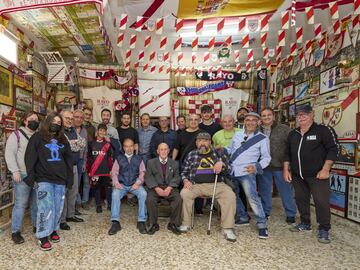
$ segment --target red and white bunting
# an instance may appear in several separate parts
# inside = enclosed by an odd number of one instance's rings
[[[151,36],[146,36],[145,39],[144,44],[144,48],[148,48],[150,46],[151,42]]]
[[[203,76],[203,72],[202,67],[198,67],[197,72],[198,76],[201,77]]]
[[[287,59],[287,65],[292,65],[293,63],[293,56],[289,55]]]
[[[161,35],[162,35],[164,24],[164,18],[158,18],[156,21],[155,26],[156,34]]]
[[[268,33],[267,32],[263,32],[261,33],[260,34],[260,42],[262,47],[265,47],[266,46],[266,42]]]
[[[162,73],[164,68],[164,65],[161,65],[158,70],[159,73]]]
[[[319,46],[321,50],[325,50],[326,48],[326,36],[323,36],[323,38],[319,40]]]
[[[303,48],[299,48],[299,60],[302,61],[304,60],[305,54]]]
[[[296,27],[296,43],[302,43],[303,41],[303,28],[301,27]]]
[[[278,33],[278,45],[281,46],[285,46],[285,35],[286,31],[284,30],[279,30]]]
[[[241,31],[245,30],[246,24],[246,17],[240,17],[239,19],[238,32],[243,32]]]
[[[338,19],[339,19],[339,14],[337,1],[333,1],[335,2],[330,2],[329,5],[329,11],[330,15],[333,20]]]
[[[196,34],[198,34],[202,32],[204,24],[204,20],[202,19],[198,19],[196,25]]]
[[[169,74],[171,70],[171,66],[167,66],[166,70],[166,74]]]
[[[135,23],[135,31],[141,32],[139,31],[141,31],[145,21],[145,18],[141,16],[137,16],[137,19]]]
[[[186,76],[186,71],[187,71],[186,67],[182,67],[181,70],[181,76]]]
[[[247,34],[243,37],[242,42],[242,48],[249,48],[249,40],[250,42],[249,34]]]
[[[235,62],[239,62],[240,60],[240,51],[238,50],[234,50],[234,56]]]
[[[189,73],[191,75],[193,75],[195,71],[195,67],[194,66],[190,68]]]
[[[252,49],[248,49],[247,52],[247,61],[249,62],[254,60],[254,56],[253,51]]]
[[[204,52],[203,58],[203,62],[205,63],[209,63],[210,59],[210,52]]]
[[[263,58],[267,59],[268,58],[269,50],[267,47],[263,47]]]
[[[289,29],[290,21],[290,16],[289,11],[285,11],[281,13],[281,29]]]
[[[276,60],[276,66],[279,67],[281,63],[281,57],[277,57]]]
[[[196,63],[197,61],[197,53],[196,52],[192,52],[192,63]]]
[[[335,20],[333,24],[332,30],[333,30],[334,35],[337,35],[341,33],[341,25],[340,20]]]
[[[255,67],[256,69],[257,70],[261,70],[262,66],[262,61],[261,60],[257,60],[256,63]]]
[[[227,46],[231,46],[232,44],[232,36],[228,36],[224,41],[224,44]]]
[[[124,39],[124,33],[119,33],[117,40],[117,45],[118,47],[122,47]]]
[[[176,31],[177,34],[182,28],[184,24],[184,19],[176,19],[175,27]]]
[[[130,61],[126,61],[124,68],[127,72],[128,70],[129,72],[131,63]]]
[[[212,73],[213,71],[213,67],[211,66],[209,67],[207,67],[207,69],[208,73]]]
[[[355,15],[354,17],[353,15],[352,24],[352,30],[354,31],[358,31],[359,29],[360,23],[359,25],[360,19],[360,15]]]
[[[147,72],[149,65],[147,62],[143,67],[143,72]]]
[[[217,66],[216,69],[216,74],[217,76],[221,76],[222,72],[222,66]]]
[[[359,15],[360,13],[360,0],[354,0],[354,14]]]
[[[175,77],[179,76],[179,67],[178,67],[174,69],[174,75]]]
[[[280,46],[276,46],[276,51],[275,49],[276,57],[280,56],[278,57],[282,57],[281,56],[282,47]]]
[[[309,24],[314,24],[314,7],[312,6],[310,7],[305,8],[305,11],[308,25]]]
[[[266,69],[269,69],[271,66],[271,61],[272,60],[268,59],[266,61]]]
[[[130,38],[129,47],[132,49],[134,49],[136,45],[136,42],[137,38],[136,34],[132,34]]]
[[[161,36],[159,48],[161,50],[165,50],[167,43],[167,38],[168,37],[164,36],[162,38]]]
[[[246,72],[249,73],[251,72],[252,67],[251,66],[251,62],[247,62],[246,65]]]
[[[139,51],[139,62],[143,62],[145,57],[145,53],[144,50],[140,50],[142,51]]]
[[[149,62],[152,63],[155,59],[155,51],[151,51],[149,55]]]
[[[264,15],[260,17],[260,32],[265,32],[269,31],[269,20],[271,15]]]
[[[307,40],[305,43],[305,52],[306,54],[310,54],[312,51],[313,40]]]
[[[242,68],[241,64],[236,64],[236,72],[239,73],[241,72],[241,68]]]
[[[214,49],[215,45],[215,37],[211,37],[209,40],[208,47],[209,51],[212,51]]]
[[[217,27],[217,33],[220,33],[221,34],[223,30],[225,23],[225,18],[218,18]]]
[[[132,51],[129,49],[127,49],[125,55],[126,61],[130,60]]]
[[[178,37],[174,45],[174,49],[175,51],[179,51],[181,48],[182,42],[182,38],[180,37]]]
[[[155,73],[156,67],[155,65],[152,65],[150,69],[150,73],[153,74]]]
[[[197,51],[198,50],[198,46],[199,40],[198,42],[198,37],[195,37],[192,41],[192,42],[191,46],[193,51]]]
[[[163,61],[165,62],[169,61],[170,57],[169,56],[169,52],[164,52],[163,57]]]
[[[139,62],[137,60],[134,64],[134,69],[137,69],[139,66]]]
[[[177,60],[179,65],[183,64],[182,63],[183,57],[184,56],[183,52],[178,52]]]
[[[320,24],[315,24],[314,27],[314,38],[318,40],[321,39],[322,35],[321,37],[322,31],[322,25]]]
[[[121,14],[119,25],[119,30],[125,30],[127,25],[128,17],[128,15],[126,14]]]
[[[297,45],[294,41],[294,43],[291,43],[290,48],[290,55],[294,55],[293,56],[297,55]]]

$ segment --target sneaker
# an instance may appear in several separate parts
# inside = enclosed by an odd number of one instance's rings
[[[295,224],[296,220],[295,222],[295,217],[286,217],[286,222],[288,225],[292,225]]]
[[[325,244],[328,244],[332,241],[329,238],[329,232],[326,230],[320,229],[318,233],[318,242]]]
[[[64,223],[60,223],[60,229],[63,230],[70,230],[71,229],[69,225],[65,222]]]
[[[233,231],[233,229],[223,229],[223,233],[226,240],[231,242],[235,242],[236,240],[236,236]]]
[[[48,237],[42,237],[44,238],[40,238],[38,242],[39,242],[39,246],[41,250],[46,251],[53,249],[52,248],[50,241],[49,243]]]
[[[249,225],[249,220],[245,221],[243,221],[239,220],[235,222],[235,227],[238,227],[245,226]]]
[[[117,221],[112,221],[112,225],[108,232],[109,235],[114,235],[119,231],[121,230],[121,226],[119,222]]]
[[[51,242],[55,243],[60,242],[60,236],[56,233],[58,232],[54,231],[53,232],[50,236],[50,238]]]
[[[270,218],[270,214],[265,214],[266,220],[269,220]]]
[[[96,213],[102,213],[102,207],[103,206],[100,205],[96,206]]]
[[[20,244],[24,243],[24,239],[21,234],[20,232],[16,232],[11,234],[13,235],[11,236],[14,243],[16,244]]]
[[[79,216],[83,214],[77,209],[75,209],[75,215],[78,215]]]
[[[311,226],[310,224],[300,223],[296,225],[291,228],[290,229],[291,232],[303,232],[301,231],[307,232],[311,232],[312,230]]]
[[[268,237],[268,232],[266,228],[262,228],[264,229],[259,229],[259,232],[258,237],[261,239],[267,239]]]
[[[143,234],[147,234],[147,230],[146,227],[145,222],[138,222],[137,225],[137,227],[140,233]]]
[[[178,229],[182,232],[184,233],[189,231],[191,229],[189,225],[181,225]]]

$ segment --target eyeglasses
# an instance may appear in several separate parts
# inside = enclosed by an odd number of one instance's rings
[[[245,136],[243,141],[241,143],[242,146],[247,140],[248,138],[248,136]]]
[[[71,117],[64,117],[64,119],[71,121],[73,121],[75,119]]]

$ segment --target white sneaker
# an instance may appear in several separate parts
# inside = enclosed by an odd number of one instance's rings
[[[236,240],[236,236],[233,231],[233,229],[223,229],[223,232],[225,239],[231,242],[235,242]]]
[[[191,229],[189,225],[180,225],[182,226],[178,227],[179,230],[184,233],[190,230]]]

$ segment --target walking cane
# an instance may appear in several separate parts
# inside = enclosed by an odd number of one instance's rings
[[[210,235],[211,225],[212,215],[214,206],[215,194],[217,185],[218,175],[219,174],[216,174],[214,183],[214,187],[212,197],[210,212],[208,227],[207,231],[207,235]]]

